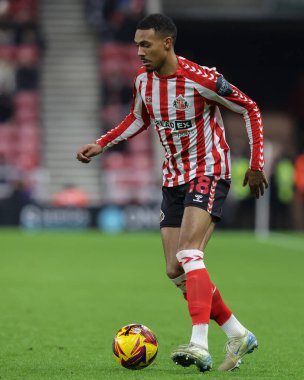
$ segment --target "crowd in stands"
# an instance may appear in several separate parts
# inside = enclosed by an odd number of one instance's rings
[[[40,163],[41,131],[40,118],[39,67],[42,51],[42,45],[38,22],[38,0],[0,0],[0,219],[7,219],[12,220],[13,210],[21,202],[27,202],[31,197],[31,179],[32,171],[39,167]],[[11,212],[3,212],[7,207]],[[19,197],[19,203],[15,200]]]
[[[100,38],[99,53],[101,88],[101,134],[105,133],[120,123],[129,112],[132,99],[134,77],[140,63],[137,53],[137,49],[134,43],[134,31],[138,22],[144,15],[144,8],[145,2],[141,0],[87,0],[87,16],[88,20]],[[160,178],[154,175],[153,142],[151,131],[141,133],[135,138],[119,144],[103,155],[102,161],[102,175],[106,189],[104,193],[104,201],[124,204],[129,202],[142,203],[158,200],[159,194],[155,189],[159,184]]]

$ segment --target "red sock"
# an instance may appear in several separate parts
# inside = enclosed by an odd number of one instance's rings
[[[212,296],[211,284],[209,275],[206,269],[199,269],[189,272],[186,277],[187,279],[186,283],[187,295],[188,307],[192,322],[193,325],[198,324],[208,324],[210,319]]]
[[[213,292],[211,309],[210,318],[220,325],[220,326],[228,320],[232,314],[230,310],[224,302],[220,294],[220,293],[213,283],[211,283],[212,285],[212,290]]]
[[[212,302],[211,307],[210,318],[220,325],[220,326],[228,320],[232,314],[231,310],[230,310],[224,302],[218,290],[215,285],[211,282],[212,293]],[[183,292],[183,297],[184,295],[185,300],[187,300],[187,292]]]
[[[200,324],[208,324],[210,319],[211,306],[212,300],[212,287],[210,278],[204,264],[202,251],[195,249],[186,249],[178,252],[176,256],[186,275],[186,287],[188,306],[193,325]]]

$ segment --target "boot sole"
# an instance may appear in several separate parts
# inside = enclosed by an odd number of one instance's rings
[[[181,353],[176,353],[172,355],[171,359],[173,360],[175,364],[180,365],[184,367],[189,367],[190,365],[194,365],[198,368],[200,372],[203,372],[210,371],[212,367],[212,364],[203,364],[205,365],[200,364],[197,358],[188,353],[184,353],[180,352]]]

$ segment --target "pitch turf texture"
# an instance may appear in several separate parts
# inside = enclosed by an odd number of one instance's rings
[[[303,299],[304,235],[275,235],[262,242],[258,242],[251,233],[216,232],[206,250],[206,262],[210,273],[225,299],[235,313],[258,337],[259,349],[246,357],[240,370],[229,373],[219,373],[216,369],[224,356],[223,347],[226,339],[221,330],[212,322],[210,326],[210,349],[214,362],[214,369],[208,373],[199,373],[195,367],[185,368],[175,365],[169,358],[170,352],[176,345],[187,342],[191,332],[191,323],[187,313],[186,304],[181,295],[166,278],[160,238],[158,233],[132,233],[108,236],[97,232],[61,233],[36,233],[30,234],[9,230],[0,230],[0,379],[10,380],[79,379],[154,379],[197,379],[202,377],[212,379],[304,379],[303,352]],[[142,323],[150,327],[157,335],[159,342],[159,353],[154,363],[148,368],[138,371],[133,371],[122,368],[114,361],[111,350],[112,338],[119,327],[132,322]]]

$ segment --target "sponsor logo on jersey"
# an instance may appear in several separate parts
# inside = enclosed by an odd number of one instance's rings
[[[181,120],[183,121],[176,120],[175,123],[175,130],[179,131],[184,130],[186,130],[192,127],[192,125],[191,120]]]
[[[184,131],[174,131],[174,134],[181,138],[182,137],[190,136],[195,134],[195,131],[191,130],[186,130],[188,131],[182,130]]]
[[[232,94],[232,89],[229,83],[223,76],[219,76],[217,80],[216,87],[216,92],[221,96],[228,96]]]
[[[155,126],[156,126],[160,128],[170,129],[175,131],[180,132],[186,131],[192,127],[192,123],[191,120],[179,120],[169,121],[155,120]]]
[[[186,110],[189,106],[188,102],[185,99],[182,95],[179,95],[178,97],[174,99],[173,104],[173,105],[177,110],[182,111]]]
[[[155,120],[155,125],[160,128],[172,129],[176,128],[175,127],[174,121],[169,121]]]

